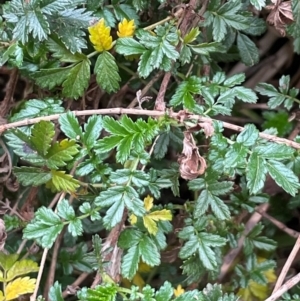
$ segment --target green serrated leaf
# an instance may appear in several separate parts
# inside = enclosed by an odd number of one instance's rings
[[[156,301],[168,301],[172,298],[173,292],[173,288],[170,282],[165,281],[164,283],[156,293],[155,297]]]
[[[250,193],[255,194],[260,191],[263,187],[265,182],[267,170],[265,160],[261,157],[259,156],[257,152],[253,152],[250,156],[249,158],[246,176],[247,180],[247,186],[249,189]]]
[[[43,88],[52,89],[57,86],[61,85],[66,79],[70,73],[71,67],[66,67],[62,68],[59,68],[43,69],[39,71],[33,72],[32,76],[35,80],[37,84],[38,85]]]
[[[144,262],[150,266],[156,266],[160,264],[160,254],[155,244],[151,238],[145,235],[144,235],[142,239],[139,242],[139,253],[143,261]]]
[[[170,140],[169,135],[169,133],[162,133],[156,141],[156,143],[154,149],[154,155],[156,159],[162,159],[166,155],[168,148]]]
[[[81,126],[79,124],[78,120],[75,115],[74,112],[70,111],[67,112],[67,113],[60,115],[59,119],[58,119],[60,126],[61,130],[63,131],[65,135],[71,139],[77,140],[79,138],[83,135]]]
[[[51,285],[51,287],[49,291],[49,299],[52,301],[63,301],[64,299],[62,295],[62,290],[61,286],[58,282],[57,280],[52,287]]]
[[[266,1],[264,0],[250,0],[250,2],[256,9],[260,10],[264,7],[266,6]]]
[[[150,63],[150,58],[152,51],[150,50],[146,50],[141,56],[138,66],[138,71],[140,76],[144,78],[148,77],[150,73],[151,73],[154,68],[153,67]]]
[[[71,161],[78,152],[78,147],[75,141],[73,140],[69,140],[65,139],[58,142],[54,143],[50,148],[48,151],[46,158],[47,158],[47,163],[46,161],[47,166],[51,169],[56,169],[60,167],[64,166],[68,163],[65,162]]]
[[[214,195],[208,190],[203,190],[199,196],[196,202],[194,213],[194,216],[197,217],[201,216],[205,213],[210,205],[213,212],[219,219],[223,220],[228,219],[230,218],[230,214],[229,210],[227,206],[220,198],[215,195]]]
[[[63,83],[63,94],[68,97],[71,97],[76,99],[83,95],[84,92],[88,85],[90,76],[90,61],[87,59],[79,63],[74,66],[70,71],[67,78]]]
[[[284,144],[271,143],[267,143],[267,144],[257,146],[255,149],[259,156],[265,159],[278,160],[290,159],[294,153],[294,149]]]
[[[193,51],[194,52],[198,54],[208,56],[213,52],[224,52],[225,49],[223,48],[221,43],[217,42],[212,42],[210,43],[203,43],[196,45],[191,45],[190,47]]]
[[[118,67],[116,63],[115,58],[109,52],[105,51],[103,51],[98,57],[95,66],[94,71],[96,74],[96,78],[97,82],[101,88],[108,92],[108,93],[117,91],[119,88],[119,82],[121,79],[118,72]]]
[[[259,132],[253,124],[249,124],[245,126],[243,130],[238,136],[236,140],[239,143],[247,147],[251,146],[255,144],[259,136]]]
[[[235,87],[231,90],[235,95],[235,97],[244,102],[249,103],[256,103],[257,99],[257,95],[250,89],[245,87],[239,86],[240,87]]]
[[[146,48],[137,41],[132,38],[119,38],[116,43],[115,48],[116,52],[123,55],[134,55],[143,54],[146,49]]]
[[[90,117],[87,122],[84,126],[83,142],[88,149],[89,149],[93,148],[95,144],[101,133],[102,129],[102,119],[100,116],[94,115]]]
[[[42,100],[35,99],[27,100],[19,107],[19,111],[18,112],[13,114],[13,116],[9,119],[11,123],[12,122],[19,121],[27,118],[29,119],[41,116],[46,116],[54,114],[60,114],[64,112],[64,108],[60,105],[62,105],[62,101],[60,100],[50,98],[46,98]]]
[[[33,167],[14,167],[13,171],[17,178],[20,183],[25,186],[38,186],[43,184],[51,180],[52,176],[49,172],[39,168]]]
[[[143,236],[143,233],[137,229],[124,229],[126,230],[122,231],[118,241],[118,246],[124,249],[128,249],[133,246],[136,245],[138,245],[140,240]]]
[[[140,255],[139,247],[137,245],[132,247],[128,250],[128,252],[123,256],[122,261],[121,269],[122,273],[122,274],[125,278],[132,279],[133,277],[136,273],[137,272]]]
[[[48,121],[40,121],[40,122],[36,124],[33,126],[30,139],[35,149],[40,155],[45,156],[47,153],[49,148],[50,148],[55,132],[53,123]]]
[[[58,203],[57,208],[57,214],[62,218],[68,221],[74,219],[75,215],[75,212],[73,208],[66,199],[63,199]]]
[[[259,62],[259,55],[258,50],[256,46],[252,40],[247,36],[243,34],[239,33],[238,32],[237,39],[237,45],[241,59],[244,64],[248,66],[251,66]]]
[[[293,196],[295,196],[298,191],[299,187],[300,189],[299,181],[298,177],[288,168],[282,163],[277,161],[272,160],[268,160],[266,166],[267,169],[270,175],[280,187],[281,187],[288,193]]]
[[[34,239],[44,248],[51,248],[57,237],[63,228],[63,224],[58,215],[51,210],[45,207],[40,207],[35,214],[35,218],[27,225],[23,231],[23,237],[26,239]]]

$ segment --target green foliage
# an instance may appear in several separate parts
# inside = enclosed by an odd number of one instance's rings
[[[266,14],[273,15],[275,28],[287,33],[293,39],[295,52],[300,53],[300,4],[295,0],[282,2],[273,7],[263,0],[200,1],[194,9],[187,3],[178,6],[173,1],[141,0],[124,1],[86,0],[14,0],[1,5],[0,32],[0,63],[4,70],[18,69],[19,77],[26,80],[24,99],[14,105],[7,117],[9,124],[1,123],[0,155],[1,167],[1,211],[4,223],[0,244],[9,254],[0,254],[0,279],[4,284],[0,301],[17,299],[20,295],[33,292],[35,283],[23,275],[37,272],[38,268],[28,256],[36,261],[41,259],[41,249],[34,255],[30,246],[33,241],[42,248],[50,249],[43,268],[55,273],[55,281],[49,292],[49,300],[62,301],[66,291],[76,289],[70,285],[80,273],[97,272],[98,287],[91,288],[92,277],[88,277],[77,293],[78,300],[211,301],[237,301],[236,293],[244,298],[251,295],[256,285],[268,291],[275,265],[271,259],[281,244],[273,240],[279,236],[274,226],[264,220],[249,226],[246,222],[260,204],[270,203],[270,215],[278,198],[283,196],[282,211],[277,218],[284,223],[294,213],[288,210],[298,207],[299,178],[300,166],[298,138],[291,132],[299,118],[297,113],[299,89],[292,87],[294,79],[280,73],[279,85],[259,82],[253,90],[248,79],[255,70],[224,73],[234,64],[252,66],[274,49],[262,54],[256,46],[266,29]],[[226,256],[242,244],[240,256],[235,257],[225,286],[214,284],[222,281]],[[56,251],[50,250],[56,241],[59,248],[55,270],[49,264]],[[9,82],[3,92],[13,100],[13,85]],[[268,298],[258,289],[254,297],[260,301]],[[28,243],[21,244],[21,232]],[[281,4],[286,7],[279,12],[275,12]],[[190,287],[186,292],[177,284]],[[17,251],[25,258],[18,261]],[[287,17],[292,11],[294,21]]]
[[[269,84],[265,83],[261,83],[256,87],[256,91],[257,91],[261,94],[269,97],[269,101],[268,104],[271,109],[273,109],[281,105],[282,104],[284,104],[284,107],[290,110],[293,104],[293,102],[298,102],[299,104],[299,100],[296,98],[299,92],[299,89],[293,88],[289,89],[290,81],[290,77],[288,76],[282,76],[279,82],[279,88],[277,89],[273,86]]]
[[[207,225],[207,219],[204,218],[202,221],[194,221],[191,219],[187,219],[185,222],[186,226],[180,231],[179,236],[182,239],[186,241],[179,254],[182,259],[186,259],[192,257],[198,257],[205,268],[209,270],[217,270],[217,264],[216,253],[214,249],[222,246],[226,244],[226,240],[218,235],[205,232],[205,229]]]
[[[159,125],[157,121],[151,118],[149,118],[147,122],[139,118],[135,123],[127,115],[123,115],[121,119],[117,121],[112,118],[107,116],[103,118],[103,127],[106,131],[110,133],[110,136],[104,138],[99,141],[96,146],[96,153],[105,153],[111,150],[116,147],[117,149],[117,161],[124,163],[128,158],[132,149],[139,153],[143,151],[143,146],[148,144],[158,133]]]
[[[14,39],[24,44],[29,41],[29,36],[40,41],[47,40],[51,32],[55,32],[60,38],[65,45],[72,53],[81,52],[81,49],[86,47],[86,42],[83,37],[85,33],[80,29],[87,27],[91,17],[91,12],[86,12],[85,9],[80,8],[76,8],[76,2],[68,1],[37,1],[24,3],[20,0],[13,0],[6,8],[3,16],[10,25],[16,24],[12,32]],[[72,30],[75,25],[76,31]]]

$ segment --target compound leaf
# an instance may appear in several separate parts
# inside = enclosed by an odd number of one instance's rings
[[[25,228],[23,232],[23,237],[27,239],[33,239],[44,248],[51,248],[57,237],[63,229],[63,224],[58,215],[51,210],[45,207],[40,207],[35,214],[34,218]]]
[[[63,139],[65,140],[63,140],[59,142],[55,142],[50,148],[46,156],[47,160],[47,166],[51,169],[56,169],[60,167],[64,166],[68,163],[65,162],[71,161],[78,152],[78,147],[75,141],[73,140]]]

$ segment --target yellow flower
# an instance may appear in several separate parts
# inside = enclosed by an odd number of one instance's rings
[[[104,19],[102,18],[94,25],[88,28],[90,35],[89,37],[91,42],[93,43],[94,47],[97,51],[101,52],[105,50],[110,50],[112,47],[112,37],[110,34],[110,27],[105,26]]]
[[[180,284],[179,284],[175,290],[174,288],[174,296],[177,297],[183,294],[185,291]]]
[[[118,24],[118,30],[117,35],[121,38],[128,37],[132,37],[134,34],[135,29],[134,20],[131,20],[129,21],[125,19],[123,19],[123,21]]]

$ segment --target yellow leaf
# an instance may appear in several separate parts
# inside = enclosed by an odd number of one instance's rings
[[[26,277],[22,278],[18,278],[11,282],[6,286],[5,293],[5,297],[6,301],[12,300],[17,298],[21,295],[22,295],[33,292],[35,288],[36,279],[30,279],[29,277]]]
[[[238,291],[237,295],[240,296],[243,301],[252,301],[253,299],[264,300],[268,297],[269,293],[269,290],[268,285],[262,285],[258,283],[251,280],[250,280],[248,284],[247,288],[243,288]]]
[[[179,284],[175,290],[174,288],[174,296],[177,297],[183,294],[185,291],[180,284]]]
[[[0,301],[4,301],[5,299],[2,291],[0,291]]]
[[[270,269],[268,270],[263,272],[264,276],[267,278],[268,282],[268,283],[272,283],[276,281],[277,277],[275,273],[275,270],[274,269]],[[260,263],[265,261],[268,259],[261,257],[257,257],[257,262]]]
[[[151,210],[153,206],[153,198],[148,195],[145,199],[144,197],[144,206],[147,212]]]
[[[77,179],[74,179],[72,175],[68,174],[64,174],[67,172],[65,171],[51,170],[52,179],[46,183],[46,187],[49,188],[53,189],[53,188],[57,191],[62,191],[60,190],[67,192],[75,192],[78,187],[79,187],[79,183]]]
[[[168,221],[172,220],[172,215],[170,210],[163,209],[163,210],[156,211],[152,212],[147,215],[148,216],[153,220],[158,221]]]
[[[91,42],[93,43],[94,47],[97,51],[101,52],[105,50],[110,50],[112,47],[112,37],[110,34],[110,27],[105,26],[105,23],[103,17],[102,19],[101,19],[94,25],[88,28],[90,35],[89,37]]]
[[[170,220],[172,219],[172,215],[170,210],[162,209],[164,210],[155,211],[148,214],[143,217],[144,226],[145,226],[149,233],[154,235],[157,233],[158,229],[156,222],[157,221],[163,221]]]
[[[272,283],[276,281],[277,277],[275,273],[275,270],[273,269],[269,269],[271,270],[264,271],[263,273],[266,278],[267,278],[268,282],[268,283]]]
[[[129,21],[125,19],[123,19],[123,21],[118,24],[118,30],[117,34],[120,38],[127,37],[132,37],[134,34],[135,29],[134,20],[131,20]]]
[[[145,286],[145,282],[141,275],[139,274],[141,273],[136,273],[132,280],[132,284],[136,285],[137,286],[141,289]]]
[[[140,261],[138,268],[138,272],[143,273],[148,273],[154,268],[150,266],[142,261]]]
[[[249,286],[252,294],[258,298],[260,300],[265,300],[268,296],[269,290],[268,285],[263,285],[258,283],[251,280],[249,282]]]
[[[148,216],[150,215],[145,215],[143,218],[144,225],[150,234],[156,235],[155,234],[157,233],[158,229],[155,221],[150,217]]]
[[[249,287],[245,288],[243,288],[239,289],[238,293],[236,294],[244,301],[252,301],[252,295]]]
[[[134,223],[135,225],[137,221],[137,217],[133,214],[131,214],[129,218],[130,224],[134,225]]]
[[[28,259],[24,259],[24,260],[17,261],[8,271],[7,274],[6,282],[10,282],[11,281],[15,278],[22,275],[34,272],[37,272],[39,269],[38,264],[32,260]]]

